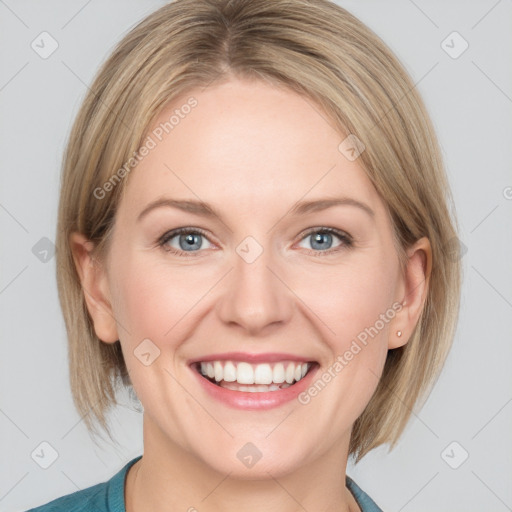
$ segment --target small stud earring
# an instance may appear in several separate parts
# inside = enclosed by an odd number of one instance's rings
[[[402,336],[402,331],[398,330],[400,331],[397,331],[397,336],[400,337]]]

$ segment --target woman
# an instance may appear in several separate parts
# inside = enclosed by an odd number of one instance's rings
[[[132,386],[144,409],[144,454],[128,462],[112,479],[32,510],[158,511],[270,510],[379,511],[378,505],[345,474],[349,455],[357,462],[372,449],[385,443],[395,446],[415,404],[428,393],[446,358],[456,325],[460,284],[459,259],[453,256],[457,222],[449,213],[451,197],[434,131],[422,101],[402,66],[378,37],[344,9],[326,0],[177,0],[152,13],[122,40],[97,76],[74,124],[64,161],[57,240],[58,287],[69,338],[71,385],[76,405],[92,433],[95,419],[108,433],[105,412],[115,401],[115,383]]]

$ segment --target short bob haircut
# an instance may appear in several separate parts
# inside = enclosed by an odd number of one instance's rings
[[[69,341],[70,383],[74,402],[90,433],[97,433],[93,419],[110,435],[106,414],[110,406],[117,405],[116,394],[119,383],[133,393],[119,340],[112,345],[99,341],[94,330],[70,247],[70,233],[79,231],[95,244],[94,258],[101,263],[107,254],[117,207],[130,175],[118,172],[140,148],[155,117],[178,95],[235,77],[264,80],[276,87],[285,87],[312,101],[340,131],[340,142],[351,133],[366,145],[358,160],[385,203],[393,225],[394,239],[402,270],[406,262],[406,249],[421,237],[428,237],[433,252],[427,299],[418,322],[407,344],[389,351],[381,379],[372,398],[352,428],[349,452],[358,461],[372,449],[387,442],[392,450],[406,426],[415,404],[429,395],[452,344],[459,313],[461,274],[457,219],[434,128],[422,100],[406,70],[383,41],[348,11],[327,0],[177,0],[158,9],[133,28],[120,42],[98,72],[73,124],[63,162],[56,242],[56,256],[58,289]],[[121,177],[103,198],[97,193],[115,175]]]

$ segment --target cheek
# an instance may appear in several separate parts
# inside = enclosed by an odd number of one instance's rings
[[[118,328],[123,353],[130,376],[138,397],[149,411],[154,411],[166,393],[176,397],[180,396],[180,387],[170,375],[177,375],[174,359],[178,347],[185,335],[187,313],[198,299],[197,292],[193,294],[194,286],[190,286],[185,277],[169,269],[165,270],[161,262],[155,262],[143,254],[134,253],[120,259],[113,275],[116,280],[114,313],[119,324],[126,328]],[[180,400],[174,400],[170,407],[186,407]]]
[[[392,255],[378,257],[374,254],[367,257],[355,257],[345,263],[320,271],[316,274],[310,275],[307,282],[303,280],[298,294],[308,306],[322,321],[326,327],[325,334],[331,341],[337,353],[346,350],[347,343],[376,324],[379,333],[386,334],[390,322],[382,322],[381,315],[386,315],[392,306],[396,283],[397,273]]]
[[[311,405],[315,417],[321,417],[341,431],[347,423],[353,423],[366,407],[376,388],[384,366],[388,350],[387,340],[391,322],[396,314],[392,307],[397,274],[392,255],[383,258],[359,259],[357,264],[337,266],[324,280],[325,285],[321,287],[323,293],[318,293],[318,280],[316,287],[302,288],[301,296],[315,314],[322,320],[324,339],[329,348],[329,359],[317,375],[311,386],[300,398],[302,403]],[[324,408],[326,403],[337,404],[331,408]]]
[[[115,298],[115,314],[120,323],[125,326],[132,344],[140,342],[143,338],[149,338],[159,345],[166,335],[186,312],[185,307],[188,303],[187,293],[193,295],[190,287],[180,281],[178,275],[167,270],[160,265],[150,262],[142,255],[134,255],[120,259],[115,272],[115,278],[117,282]]]
[[[202,311],[201,307],[208,303],[206,296],[218,279],[218,269],[211,268],[206,271],[198,271],[191,266],[186,265],[182,268],[176,265],[172,265],[163,257],[134,252],[130,255],[127,250],[115,270],[116,289],[115,304],[115,316],[126,329],[120,329],[119,334],[124,345],[133,349],[147,337],[162,350],[176,350],[182,342],[188,338],[196,326],[198,312]]]

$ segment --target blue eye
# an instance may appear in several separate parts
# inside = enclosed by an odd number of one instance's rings
[[[349,248],[353,246],[352,238],[346,233],[330,228],[316,228],[306,233],[302,240],[306,240],[311,239],[311,247],[313,247],[313,251],[309,250],[315,255],[322,256],[336,252],[344,248]],[[337,238],[342,242],[333,248],[332,248],[333,238]]]
[[[158,244],[166,251],[181,256],[191,256],[200,251],[200,249],[206,249],[211,247],[203,247],[205,239],[209,245],[210,243],[205,232],[198,228],[179,228],[166,233],[159,239]],[[309,253],[315,256],[321,256],[328,255],[353,246],[353,241],[351,236],[343,232],[333,228],[322,227],[322,228],[317,227],[302,234],[301,242],[310,238],[312,249],[307,249]],[[336,237],[340,242],[332,248],[333,241]]]
[[[193,230],[189,228],[180,228],[166,233],[161,239],[159,243],[165,250],[177,254],[185,252],[198,252],[196,251],[203,248],[203,239],[207,239],[205,233],[202,231],[197,229]],[[176,247],[170,244],[173,239],[177,239],[178,247]]]

